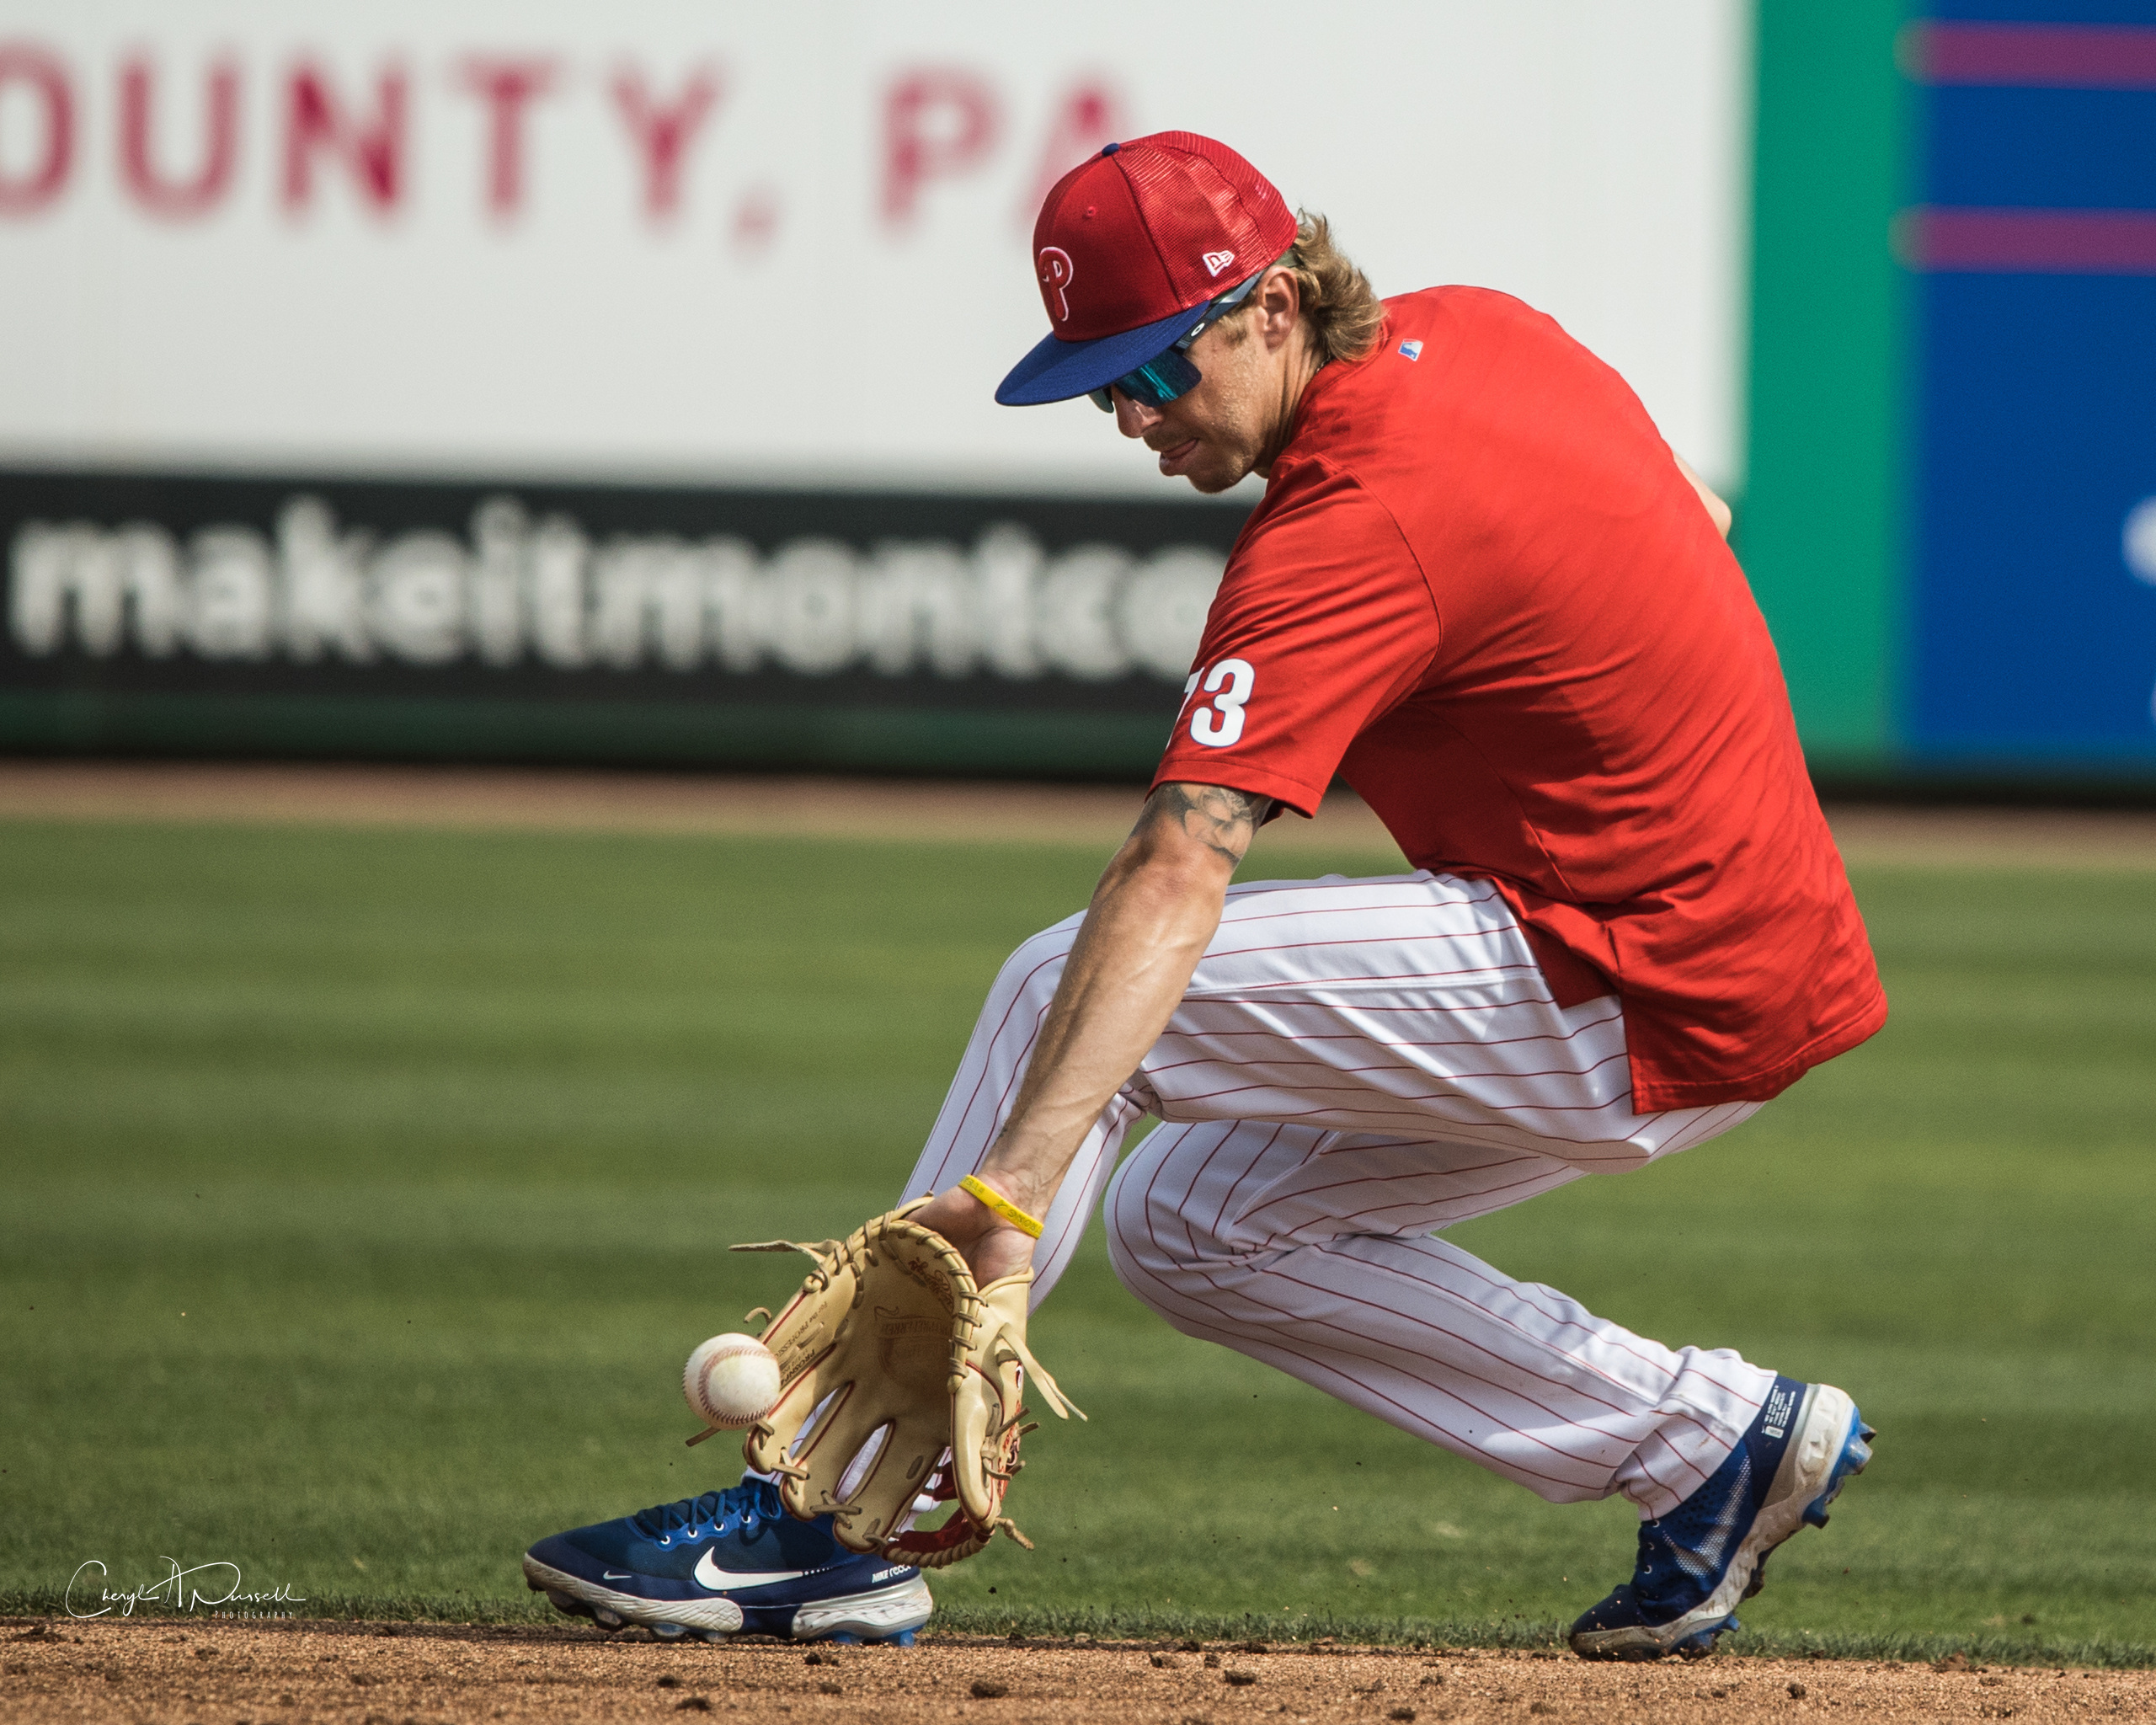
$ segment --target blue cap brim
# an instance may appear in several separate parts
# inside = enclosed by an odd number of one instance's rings
[[[1044,338],[1010,371],[995,393],[995,400],[1004,406],[1039,404],[1075,398],[1111,383],[1165,352],[1203,318],[1212,302],[1205,301],[1155,323],[1086,342],[1066,342],[1052,334]]]

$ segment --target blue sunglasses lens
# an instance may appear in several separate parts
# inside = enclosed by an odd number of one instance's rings
[[[1134,401],[1153,408],[1163,407],[1193,388],[1202,379],[1202,372],[1180,351],[1173,348],[1119,378],[1111,386],[1089,392],[1091,399],[1103,412],[1114,412],[1110,389],[1119,389]]]

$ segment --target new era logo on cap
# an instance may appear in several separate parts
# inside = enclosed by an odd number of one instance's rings
[[[1211,276],[1217,277],[1235,260],[1235,253],[1227,250],[1216,250],[1204,253],[1203,261]]]

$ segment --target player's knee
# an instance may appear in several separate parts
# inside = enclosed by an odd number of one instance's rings
[[[1102,1210],[1110,1265],[1123,1285],[1142,1300],[1145,1277],[1139,1268],[1139,1256],[1154,1256],[1149,1247],[1142,1182],[1134,1188],[1130,1176],[1140,1158],[1138,1155],[1126,1159],[1112,1180]]]
[[[1162,1126],[1122,1166],[1112,1183],[1102,1210],[1110,1264],[1124,1287],[1144,1303],[1155,1304],[1155,1295],[1185,1276],[1202,1274],[1214,1243],[1203,1227],[1180,1212],[1165,1193],[1161,1174],[1173,1143],[1187,1128]]]
[[[1124,1209],[1117,1200],[1125,1194],[1119,1178],[1104,1209],[1107,1250],[1111,1267],[1123,1288],[1143,1303],[1157,1307],[1161,1290],[1178,1279],[1184,1268],[1150,1236],[1143,1214],[1143,1198],[1132,1199],[1138,1214]]]

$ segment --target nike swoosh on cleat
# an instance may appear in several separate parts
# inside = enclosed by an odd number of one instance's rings
[[[698,1561],[692,1575],[698,1583],[715,1591],[754,1588],[800,1578],[811,1572],[804,1570],[765,1572],[730,1572],[718,1565],[714,1553],[707,1550]]]
[[[635,1578],[634,1573],[616,1572],[602,1570],[602,1580],[632,1579]]]

